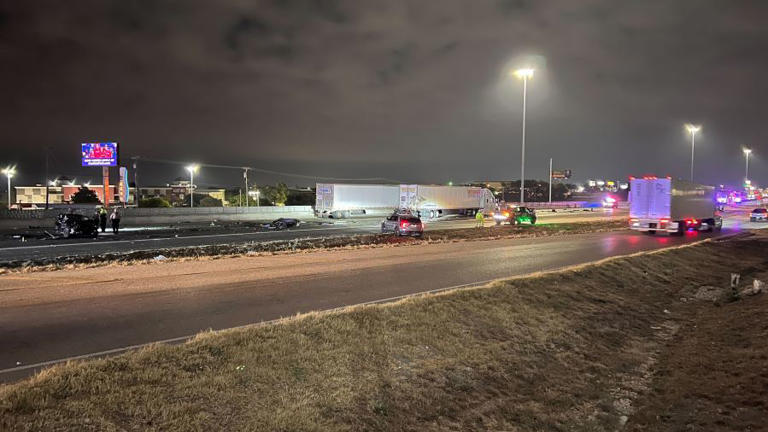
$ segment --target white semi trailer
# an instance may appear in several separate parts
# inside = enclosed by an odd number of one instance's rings
[[[433,219],[449,214],[460,214],[473,215],[478,212],[489,213],[495,208],[496,203],[493,194],[486,188],[463,186],[417,185],[382,185],[317,183],[315,210],[318,216],[338,218],[367,215],[386,215],[397,209],[408,209],[423,218]]]
[[[672,234],[681,234],[688,230],[719,230],[722,226],[722,219],[716,210],[714,187],[697,184],[685,181],[648,176],[641,178],[631,178],[629,195],[630,209],[629,229],[648,233],[665,232]]]

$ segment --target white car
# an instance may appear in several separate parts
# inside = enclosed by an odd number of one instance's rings
[[[394,213],[381,223],[381,232],[384,233],[391,232],[398,236],[404,235],[422,237],[424,229],[422,221],[416,216],[409,214],[402,214]]]
[[[763,222],[768,221],[768,209],[764,208],[755,208],[750,214],[750,221],[752,222],[756,222],[760,221]]]

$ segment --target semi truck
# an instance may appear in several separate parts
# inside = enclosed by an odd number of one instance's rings
[[[482,187],[405,184],[398,185],[368,184],[340,184],[318,183],[316,187],[316,200],[315,211],[318,217],[341,218],[367,215],[371,216],[391,214],[393,210],[407,210],[422,218],[435,219],[450,214],[462,214],[472,216],[479,212],[489,214],[496,206],[496,199],[489,190]]]
[[[716,210],[716,200],[714,187],[689,182],[665,177],[646,176],[641,178],[630,178],[630,190],[629,194],[630,208],[629,228],[633,230],[645,232],[651,234],[658,232],[666,232],[672,234],[681,234],[689,230],[704,231],[720,230],[722,226],[722,219]]]

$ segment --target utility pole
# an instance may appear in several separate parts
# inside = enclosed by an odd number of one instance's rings
[[[49,175],[49,147],[45,147],[45,187],[46,187],[45,192],[45,209],[48,210],[49,208],[49,188],[50,184]]]
[[[552,184],[553,178],[552,176],[553,172],[553,160],[554,159],[550,158],[549,163],[549,202],[551,205],[552,201]]]
[[[249,199],[248,178],[248,168],[244,166],[244,173],[245,193],[246,207],[249,207]]]
[[[138,208],[140,200],[141,199],[139,186],[137,178],[138,178],[137,169],[137,162],[140,156],[135,156],[131,158],[133,161],[132,166],[133,170],[134,184],[134,197],[135,203]]]

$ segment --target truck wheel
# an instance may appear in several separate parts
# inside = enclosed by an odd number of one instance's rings
[[[402,235],[400,230],[399,227],[396,227],[394,231],[395,236],[400,237]]]
[[[435,212],[434,210],[430,210],[429,214],[429,218],[432,219],[436,218],[435,217]]]
[[[536,218],[532,218],[530,221],[531,226],[532,225],[535,225],[536,221]]]
[[[706,221],[707,225],[706,233],[707,232],[713,232],[714,230],[715,223],[714,219],[710,219]]]
[[[381,227],[381,232],[382,234],[386,233],[385,223],[384,225],[382,222]]]

